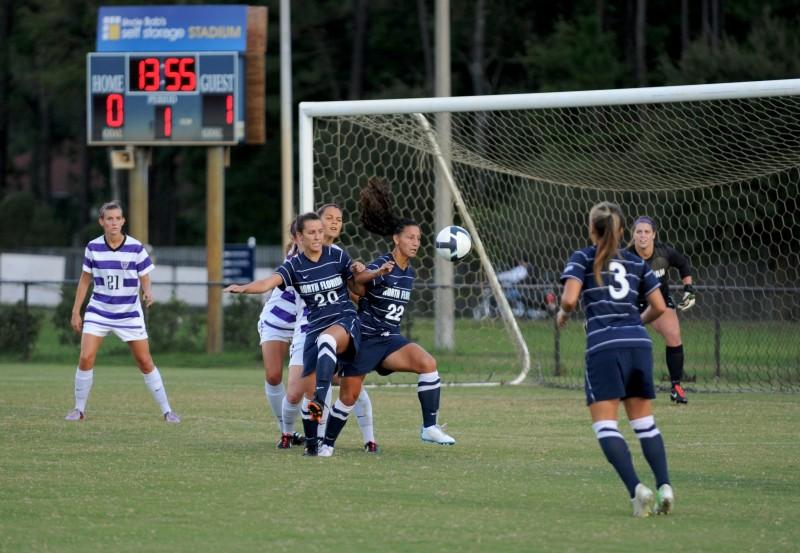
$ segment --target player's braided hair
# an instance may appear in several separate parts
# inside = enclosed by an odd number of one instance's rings
[[[419,226],[416,222],[408,218],[399,218],[394,215],[391,188],[387,180],[377,177],[371,177],[360,193],[360,216],[363,227],[370,232],[383,236],[389,236],[399,234],[407,226]]]
[[[597,250],[593,266],[594,277],[597,284],[603,285],[601,271],[608,268],[609,262],[613,257],[619,253],[619,245],[622,238],[624,225],[622,211],[617,204],[610,202],[601,202],[592,207],[589,216],[591,231],[596,241]]]

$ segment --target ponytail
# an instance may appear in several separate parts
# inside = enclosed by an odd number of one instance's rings
[[[592,208],[589,215],[591,232],[597,248],[593,266],[594,279],[598,285],[602,286],[603,282],[601,272],[608,269],[610,260],[619,254],[619,247],[623,231],[623,215],[618,205],[610,202],[601,202]]]

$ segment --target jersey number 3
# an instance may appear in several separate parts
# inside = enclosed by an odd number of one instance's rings
[[[626,298],[630,291],[630,285],[626,278],[627,273],[624,265],[615,261],[609,262],[609,269],[613,282],[608,287],[610,296],[614,299],[618,300]]]

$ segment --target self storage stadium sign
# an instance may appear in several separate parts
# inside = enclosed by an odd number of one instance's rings
[[[96,52],[87,55],[87,131],[89,144],[236,144],[244,138],[243,55],[246,49],[247,5],[198,6],[125,6],[99,7]]]

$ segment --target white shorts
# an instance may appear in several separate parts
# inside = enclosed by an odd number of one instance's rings
[[[288,343],[292,342],[292,338],[294,330],[292,329],[281,329],[271,325],[263,320],[259,320],[257,327],[260,338],[260,344],[269,341],[279,341]]]
[[[105,337],[111,332],[115,334],[119,339],[125,342],[144,340],[148,340],[148,335],[144,326],[136,328],[124,328],[93,322],[84,322],[83,329],[83,333],[101,337]]]
[[[302,332],[298,328],[294,333],[290,350],[290,357],[289,366],[303,366],[304,347],[305,343],[306,333]]]

